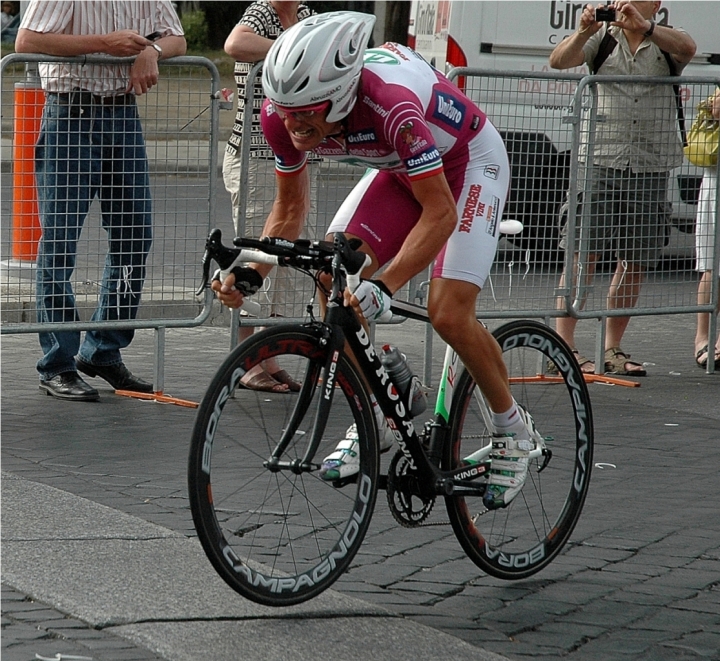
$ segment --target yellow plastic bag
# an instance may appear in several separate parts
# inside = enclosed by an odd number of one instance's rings
[[[685,156],[693,164],[700,167],[712,167],[718,164],[718,152],[720,141],[720,122],[712,117],[710,102],[713,97],[711,96],[707,101],[699,104],[696,118],[687,136],[687,145],[684,149]]]

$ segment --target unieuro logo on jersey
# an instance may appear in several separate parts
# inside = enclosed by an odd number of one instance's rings
[[[453,133],[458,133],[462,126],[466,111],[465,104],[447,93],[435,92],[435,106],[432,117],[451,129]]]
[[[408,172],[414,174],[435,169],[436,165],[441,161],[440,154],[437,148],[433,146],[433,147],[417,155],[404,160]]]
[[[346,137],[347,142],[353,144],[358,144],[372,142],[377,142],[377,137],[373,129],[367,129],[348,134]]]

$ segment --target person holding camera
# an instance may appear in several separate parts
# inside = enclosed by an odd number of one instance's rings
[[[587,182],[581,201],[587,206],[582,216],[589,255],[583,269],[588,285],[603,253],[612,246],[616,252],[617,263],[607,297],[607,310],[629,309],[636,305],[646,271],[656,263],[665,241],[668,211],[667,190],[670,170],[683,162],[683,151],[677,128],[675,95],[671,86],[624,83],[597,84],[597,115],[604,120],[595,124],[593,159],[589,162],[581,154],[581,170],[578,182]],[[660,1],[637,1],[620,0],[610,5],[586,6],[580,18],[578,30],[559,44],[550,55],[550,67],[557,69],[567,69],[587,64],[593,73],[603,75],[658,76],[678,75],[695,54],[696,44],[684,30],[657,24],[654,19],[661,5]],[[608,316],[606,323],[604,372],[612,374],[630,376],[645,376],[645,369],[620,348],[630,318],[626,316]],[[577,318],[560,316],[557,320],[556,330],[574,349]],[[596,372],[594,362],[577,355],[585,372]],[[574,279],[570,273],[562,272],[560,287]],[[561,246],[567,249],[567,230],[565,226]],[[558,300],[558,309],[564,308],[563,299]]]

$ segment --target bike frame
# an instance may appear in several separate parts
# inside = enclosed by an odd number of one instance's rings
[[[349,285],[352,291],[360,281],[360,274],[370,258],[353,250],[344,235],[336,233],[331,264],[326,264],[332,276],[332,285],[322,322],[312,322],[318,332],[319,342],[327,348],[327,358],[322,368],[306,375],[289,423],[265,465],[271,471],[289,470],[297,474],[317,470],[321,467],[314,459],[322,438],[331,409],[336,380],[337,366],[342,354],[349,348],[372,393],[386,418],[400,449],[416,474],[423,497],[459,495],[483,496],[487,486],[474,480],[489,471],[490,442],[475,457],[476,463],[461,466],[451,471],[440,470],[439,464],[448,436],[456,381],[464,368],[457,354],[451,347],[447,348],[435,410],[434,420],[430,423],[428,449],[424,448],[408,410],[383,366],[367,332],[352,307],[344,305],[344,292]],[[257,250],[268,250],[268,245],[236,238],[236,245],[249,245],[258,248],[249,250],[228,249],[222,246],[219,230],[215,230],[208,239],[208,246],[212,245],[214,258],[222,265],[222,278],[240,263],[256,261],[261,263],[280,264],[283,242],[272,252],[262,253]],[[321,383],[321,394],[316,410],[311,439],[302,459],[284,463],[279,458],[291,441],[310,405],[312,398]],[[427,308],[407,302],[393,301],[391,309],[394,313],[430,324]],[[476,396],[486,427],[491,430],[491,413],[482,395],[477,391]],[[206,279],[210,259],[208,251],[203,261]],[[310,247],[306,249],[308,259],[319,254]],[[538,448],[531,453],[531,457],[541,456],[543,450]]]

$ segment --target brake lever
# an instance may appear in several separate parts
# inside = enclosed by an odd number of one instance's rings
[[[230,248],[222,244],[222,231],[218,228],[211,230],[206,240],[205,251],[202,260],[202,279],[201,284],[195,295],[200,296],[207,287],[209,282],[211,262],[214,260],[219,266],[222,271],[230,267],[240,253],[240,249]]]

